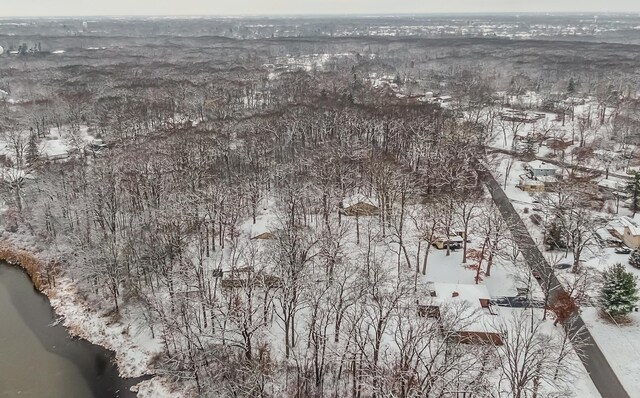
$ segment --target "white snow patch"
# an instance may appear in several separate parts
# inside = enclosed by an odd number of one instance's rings
[[[606,322],[599,317],[597,308],[583,308],[582,317],[597,344],[630,396],[637,396],[633,395],[640,390],[640,380],[637,375],[640,373],[640,342],[638,338],[640,335],[640,313],[630,313],[631,324],[625,325],[620,325],[613,323]]]

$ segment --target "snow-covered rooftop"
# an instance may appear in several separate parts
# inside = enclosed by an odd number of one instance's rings
[[[342,202],[343,207],[346,208],[355,205],[359,203],[365,203],[374,206],[378,207],[377,199],[361,194],[355,194],[351,196],[344,198]]]
[[[539,160],[535,160],[528,163],[527,166],[528,167],[532,170],[557,170],[557,168],[555,165],[543,162]]]
[[[623,216],[618,219],[619,224],[623,227],[624,227],[628,228],[630,233],[633,235],[640,235],[640,226],[635,218],[633,219],[630,218],[626,216]]]
[[[625,184],[619,181],[614,180],[610,179],[604,179],[598,182],[598,186],[604,188],[617,191],[621,191],[625,189]]]
[[[541,182],[544,183],[554,183],[558,182],[558,179],[554,176],[538,176],[537,175],[536,180]]]
[[[464,325],[459,325],[460,331],[471,332],[490,332],[494,330],[494,320],[495,313],[488,310],[487,308],[490,295],[486,286],[481,284],[461,284],[434,282],[429,282],[429,289],[436,297],[432,296],[432,303],[438,306],[452,309],[457,312],[457,316],[466,321]]]
[[[468,301],[476,307],[480,306],[480,299],[490,299],[491,296],[486,286],[481,284],[456,284],[452,283],[430,282],[430,290],[436,294],[436,298],[443,301],[462,301],[460,300]],[[457,296],[453,295],[457,292]]]
[[[608,228],[597,228],[595,232],[596,234],[601,240],[611,242],[621,242],[620,239],[619,239],[612,235]]]

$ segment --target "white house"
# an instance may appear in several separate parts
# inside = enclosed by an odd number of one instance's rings
[[[558,169],[557,166],[538,160],[533,160],[535,161],[530,162],[524,166],[525,170],[530,172],[534,178],[539,177],[551,176],[555,176]]]

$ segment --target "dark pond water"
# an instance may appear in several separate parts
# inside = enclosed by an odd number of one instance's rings
[[[54,312],[46,297],[34,289],[26,274],[22,269],[0,262],[0,397],[15,397],[90,398],[135,397],[134,393],[130,392],[130,387],[138,383],[142,379],[124,379],[118,376],[117,368],[112,361],[113,355],[110,351],[80,339],[72,339],[62,325],[50,326],[54,321]]]

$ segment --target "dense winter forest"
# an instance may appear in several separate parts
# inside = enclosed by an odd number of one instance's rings
[[[472,37],[377,37],[361,34],[339,37],[340,28],[321,21],[292,38],[229,22],[214,36],[197,32],[207,21],[170,21],[174,34],[162,34],[162,21],[68,21],[52,21],[38,32],[34,26],[16,26],[17,35],[0,29],[0,102],[2,230],[0,236],[4,251],[28,250],[42,261],[36,277],[44,290],[73,284],[75,295],[97,315],[123,327],[123,335],[156,343],[142,365],[176,395],[220,397],[453,397],[464,392],[479,397],[571,396],[580,343],[564,333],[542,333],[548,325],[527,312],[505,312],[489,326],[503,341],[480,345],[458,332],[478,321],[478,315],[463,303],[444,304],[433,314],[432,268],[460,251],[471,285],[492,277],[495,266],[532,285],[507,226],[478,175],[478,165],[496,166],[486,147],[516,135],[520,122],[500,116],[504,107],[553,111],[563,123],[580,119],[568,98],[591,97],[614,136],[634,144],[637,124],[638,45],[577,41]],[[584,134],[595,135],[596,116],[575,129],[575,142]],[[442,237],[462,236],[460,247],[434,248]],[[554,315],[564,322],[562,309],[555,308]]]

